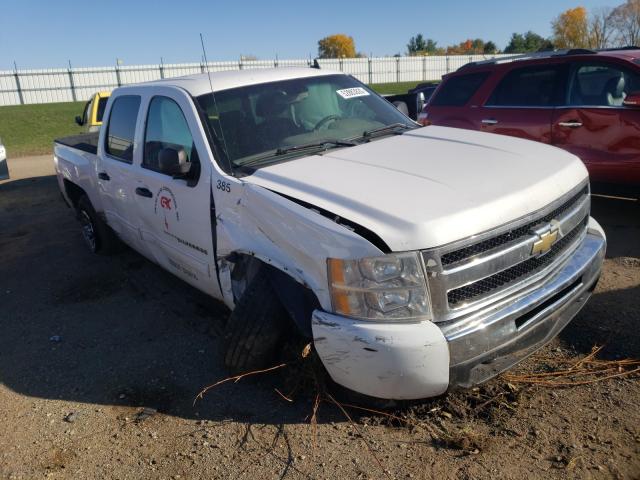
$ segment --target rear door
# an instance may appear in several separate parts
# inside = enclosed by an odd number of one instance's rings
[[[553,120],[553,144],[569,151],[580,157],[586,165],[594,182],[640,184],[640,109],[623,106],[624,98],[630,93],[640,92],[640,73],[614,62],[585,60],[576,62],[572,64],[565,105],[556,110]]]
[[[111,105],[104,139],[104,144],[99,147],[99,156],[96,164],[99,189],[102,195],[103,208],[108,223],[120,238],[135,249],[144,253],[144,247],[141,243],[137,227],[137,221],[135,213],[135,186],[137,169],[134,165],[134,157],[140,154],[135,138],[141,102],[140,95],[127,95],[117,96]]]
[[[216,273],[211,218],[212,209],[211,163],[199,159],[207,159],[207,151],[195,108],[189,96],[181,90],[163,87],[146,89],[153,94],[148,100],[143,127],[144,134],[140,167],[137,174],[135,203],[141,237],[151,257],[160,265],[199,289],[216,297],[221,297]],[[168,170],[161,160],[163,150],[177,152],[179,157],[185,161],[184,174],[178,174]]]
[[[473,116],[476,122],[476,128],[485,132],[501,134],[547,143],[551,143],[551,123],[555,106],[560,103],[566,76],[566,66],[557,63],[529,66],[513,68],[504,75],[488,98],[484,105],[478,106]]]

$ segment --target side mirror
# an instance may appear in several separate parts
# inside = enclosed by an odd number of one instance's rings
[[[636,91],[637,92],[632,92],[626,96],[626,97],[623,102],[624,107],[625,106],[630,107],[640,108],[640,92]]]
[[[188,173],[191,165],[187,160],[187,156],[186,151],[182,148],[177,149],[168,147],[166,147],[159,152],[158,159],[158,167],[161,172],[170,175],[175,175],[179,176]]]
[[[84,123],[82,117],[79,115],[78,114],[75,118],[75,123],[80,126],[83,126]]]

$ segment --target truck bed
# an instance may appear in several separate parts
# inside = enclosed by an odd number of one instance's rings
[[[93,133],[88,133],[64,137],[54,140],[54,142],[73,148],[90,153],[95,154],[97,153],[97,149],[99,134],[99,132],[91,132]]]

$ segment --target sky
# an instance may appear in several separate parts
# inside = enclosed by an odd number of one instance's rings
[[[443,46],[460,42],[468,38],[480,38],[494,41],[501,49],[506,46],[512,33],[532,30],[544,36],[551,35],[551,20],[564,10],[581,5],[589,9],[620,4],[624,0],[543,0],[527,1],[461,0],[385,1],[329,0],[315,1],[293,0],[271,1],[238,0],[232,1],[158,0],[154,1],[128,0],[79,1],[63,0],[0,0],[0,70],[12,69],[14,60],[20,68],[64,67],[70,60],[73,66],[112,66],[118,58],[126,65],[159,63],[161,56],[165,63],[197,62],[202,58],[199,33],[203,34],[209,60],[236,60],[242,55],[251,55],[263,59],[306,58],[317,55],[317,41],[330,34],[345,33],[354,38],[357,51],[375,56],[392,55],[405,52],[410,37],[420,33]]]

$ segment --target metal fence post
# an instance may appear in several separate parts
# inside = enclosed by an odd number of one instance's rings
[[[274,63],[274,67],[277,68],[278,66],[278,56],[276,53]]]
[[[446,58],[446,73],[449,73],[450,71],[450,58],[448,55]]]
[[[163,79],[165,78],[164,73],[164,68],[163,59],[162,56],[160,60],[159,70],[160,78]]]
[[[24,100],[22,91],[18,72],[16,63],[14,60],[14,74],[17,90],[18,95],[20,104],[22,105],[24,104]]]
[[[372,60],[370,56],[368,59],[368,83],[371,84],[372,84]]]
[[[422,60],[422,80],[425,81],[427,80],[426,75],[426,61],[427,57],[423,55]]]
[[[243,68],[242,60],[242,56],[241,56],[238,62],[238,66],[239,70],[242,70]]]
[[[400,57],[396,57],[396,83],[399,83],[400,81]]]
[[[342,71],[343,71],[343,58],[339,58],[339,70]]]
[[[120,87],[122,85],[121,82],[120,70],[118,65],[116,65],[115,68],[116,78],[118,87]]]
[[[68,68],[68,74],[69,78],[72,97],[72,101],[76,102],[77,100],[73,75],[72,68],[71,64],[69,59],[68,63],[69,67]]]

